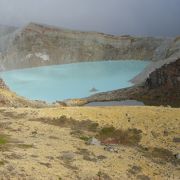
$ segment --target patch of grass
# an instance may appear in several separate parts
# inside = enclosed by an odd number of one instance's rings
[[[0,167],[1,166],[5,165],[5,161],[2,161],[1,159],[0,163]]]
[[[88,161],[97,162],[98,159],[97,158],[93,152],[91,152],[87,149],[80,149],[79,147],[77,154],[82,155],[84,160]]]
[[[112,178],[107,174],[101,171],[98,171],[96,177],[97,175],[97,179],[100,180],[112,180]]]
[[[150,177],[149,177],[145,175],[138,175],[137,178],[139,180],[150,180]]]
[[[8,143],[7,138],[5,135],[0,135],[0,146],[3,145],[7,144]]]
[[[76,130],[89,131],[93,132],[97,131],[98,125],[99,127],[98,123],[94,123],[93,121],[89,120],[78,121],[70,117],[70,118],[67,117],[63,115],[63,116],[56,118],[39,118],[35,120],[32,121],[39,121],[45,123],[66,128],[71,128],[72,130]]]
[[[91,137],[85,136],[83,136],[83,135],[79,137],[80,139],[86,142],[90,139],[91,139]]]
[[[2,134],[0,134],[0,151],[6,151],[8,147],[9,140],[7,136]]]
[[[180,165],[180,160],[177,160],[174,155],[172,151],[162,148],[154,147],[155,148],[149,147],[151,148],[145,148],[140,146],[139,149],[140,152],[143,153],[144,156],[150,159],[154,162],[158,164],[161,164],[170,163],[174,165]]]
[[[17,119],[23,118],[27,116],[27,113],[23,113],[19,114],[15,112],[8,111],[4,111],[3,114],[4,117],[12,118]]]
[[[116,129],[113,127],[106,127],[102,128],[97,136],[98,139],[100,139],[100,141],[106,143],[108,139],[113,139],[111,140],[117,143],[117,144],[130,145],[130,146],[133,145],[138,145],[139,141],[140,143],[141,137],[141,132],[143,131],[136,129],[128,129],[126,130]]]
[[[153,156],[156,157],[163,159],[166,159],[172,156],[173,156],[172,152],[168,150],[163,148],[158,148],[156,147],[151,150],[153,151],[151,151]]]
[[[23,149],[27,149],[35,147],[31,144],[18,144],[18,147]]]
[[[88,130],[94,132],[96,132],[98,128],[99,124],[97,123],[93,123],[93,122],[88,125]]]
[[[102,137],[106,137],[113,136],[115,131],[117,130],[113,127],[105,127],[101,129],[99,135]]]
[[[38,121],[49,124],[57,126],[64,128],[69,128],[72,130],[71,134],[82,140],[87,141],[88,141],[90,137],[95,137],[101,141],[101,142],[105,141],[110,138],[112,138],[115,143],[115,144],[132,145],[138,145],[141,139],[141,132],[143,131],[133,128],[135,129],[120,130],[122,129],[116,129],[113,127],[112,126],[100,128],[99,124],[90,120],[87,120],[79,121],[72,118],[71,117],[69,118],[63,115],[57,118],[39,118],[31,121]]]

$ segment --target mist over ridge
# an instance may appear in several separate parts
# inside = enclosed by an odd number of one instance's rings
[[[152,1],[146,0],[99,0],[75,0],[50,0],[52,1],[44,0],[18,0],[14,1],[8,0],[0,0],[0,24],[4,24],[14,26],[19,26],[21,27],[30,22],[35,22],[39,23],[48,24],[60,27],[64,27],[68,29],[75,29],[83,31],[94,31],[103,32],[109,34],[120,35],[127,34],[141,36],[178,36],[180,33],[180,20],[179,22],[180,13],[179,9],[180,5],[180,0],[150,0]]]

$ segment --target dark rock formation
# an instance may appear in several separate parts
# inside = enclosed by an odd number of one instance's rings
[[[146,81],[145,86],[149,88],[149,89],[160,88],[162,87],[166,89],[179,89],[180,91],[180,59],[178,59],[178,60],[169,64],[166,64],[164,65],[160,68],[152,72],[149,76]]]
[[[149,76],[144,83],[128,88],[116,90],[108,92],[98,93],[86,98],[84,98],[79,102],[82,102],[78,104],[78,101],[69,100],[68,102],[65,102],[69,105],[81,105],[86,104],[91,102],[106,101],[119,101],[128,99],[133,100],[131,99],[136,100],[144,102],[144,104],[149,105],[169,105],[175,107],[180,107],[180,59],[177,60],[168,64],[166,64],[149,74]]]

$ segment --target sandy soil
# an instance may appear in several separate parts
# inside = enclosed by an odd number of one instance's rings
[[[157,180],[172,179],[180,179],[180,161],[173,156],[180,152],[180,146],[179,142],[180,134],[180,109],[159,107],[66,107],[60,107],[58,108],[44,108],[40,109],[26,108],[0,108],[0,179],[6,180],[7,179],[47,180],[70,179],[92,179],[96,180],[103,179],[111,179],[115,180],[134,179],[146,180],[151,179]],[[132,135],[135,141],[130,143],[126,142],[121,142],[108,146],[116,148],[116,151],[108,151],[104,149],[105,145],[87,145],[86,136],[91,137],[97,135],[102,128],[111,126],[126,132],[131,132],[131,135],[126,134],[130,140]],[[95,129],[87,130],[87,124]],[[98,123],[98,131],[93,123]],[[134,134],[129,129],[135,129],[133,132],[138,132]],[[140,137],[139,142],[135,136]]]

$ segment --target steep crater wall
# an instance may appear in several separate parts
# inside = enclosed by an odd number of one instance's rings
[[[168,56],[172,56],[179,50],[179,46],[176,47],[174,38],[163,38],[143,37],[121,36],[114,36],[101,33],[91,32],[83,32],[61,29],[54,27],[31,23],[23,28],[16,31],[0,40],[1,45],[3,41],[3,43],[5,48],[1,48],[0,58],[1,70],[5,70],[23,68],[42,66],[46,65],[61,64],[76,62],[104,60],[134,59],[143,60],[149,60],[156,61],[160,59],[164,59]],[[175,40],[178,42],[180,40]]]
[[[151,73],[145,82],[146,87],[150,88],[151,89],[163,87],[167,89],[171,89],[173,88],[177,89],[177,87],[180,91],[180,59],[179,59],[174,62],[172,62],[168,64],[163,65],[161,68],[157,69]]]

